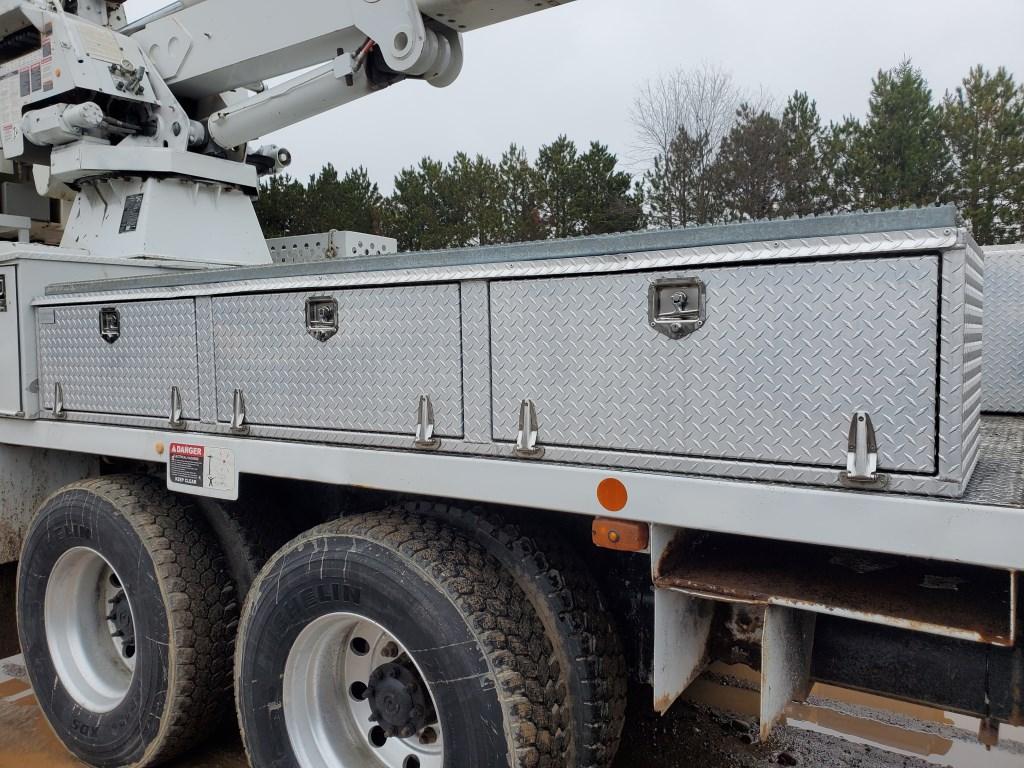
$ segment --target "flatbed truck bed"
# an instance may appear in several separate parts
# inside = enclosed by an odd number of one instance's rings
[[[425,557],[459,562],[478,545],[496,559],[464,563],[513,577],[528,598],[489,600],[495,612],[533,609],[577,696],[602,700],[596,733],[613,745],[622,726],[626,672],[652,685],[653,708],[664,713],[712,661],[751,664],[761,674],[761,727],[764,738],[816,680],[979,715],[989,730],[1022,722],[1024,665],[1019,580],[1024,551],[1024,416],[980,414],[982,256],[950,208],[371,259],[169,274],[50,286],[19,304],[21,412],[0,420],[0,461],[21,468],[0,517],[29,554],[55,540],[91,535],[90,510],[110,506],[112,519],[138,514],[116,499],[149,498],[189,518],[185,535],[236,557],[229,570],[239,595],[248,593],[239,642],[256,668],[269,657],[250,644],[294,642],[290,653],[317,665],[323,638],[371,632],[353,605]],[[370,753],[396,742],[431,760],[435,726],[414,715],[367,736]],[[348,561],[331,548],[382,546],[379,529],[423,543],[385,567],[386,552],[360,565],[376,576],[352,583]],[[262,688],[237,682],[243,722],[277,710]],[[373,676],[352,688],[357,713],[379,717]],[[338,609],[289,633],[266,629],[324,603]],[[22,579],[23,605],[42,602],[46,579]],[[291,722],[316,725],[322,705],[300,701]],[[73,559],[65,582],[72,594],[84,565]],[[400,581],[382,604],[412,599]],[[381,647],[415,649],[385,630]],[[386,653],[372,663],[404,681]],[[39,256],[18,277],[49,268]],[[507,624],[532,632],[529,614]],[[497,575],[480,574],[472,584],[492,584]]]

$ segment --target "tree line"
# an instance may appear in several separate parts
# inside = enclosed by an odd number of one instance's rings
[[[448,164],[426,156],[414,167],[403,169],[394,180],[394,192],[385,198],[361,166],[342,175],[329,164],[304,185],[286,176],[272,177],[264,186],[256,208],[268,238],[336,229],[349,229],[396,237],[403,251],[491,244],[633,230],[645,226],[642,191],[635,186],[630,174],[618,169],[618,160],[604,145],[594,142],[583,153],[566,136],[540,148],[536,161],[531,161],[523,147],[512,144],[496,162],[482,156],[459,153]]]
[[[1006,69],[973,68],[957,88],[936,100],[920,70],[907,61],[874,77],[866,116],[825,124],[811,95],[797,91],[779,107],[769,97],[744,93],[726,72],[711,67],[671,73],[648,81],[639,89],[631,115],[637,134],[636,158],[650,169],[635,176],[622,169],[618,158],[597,141],[582,150],[564,135],[540,149],[535,159],[515,143],[497,160],[460,153],[447,163],[428,157],[398,173],[392,194],[384,196],[363,167],[341,174],[329,164],[305,184],[283,175],[266,181],[256,208],[268,238],[345,228],[394,236],[403,250],[445,248],[625,231],[651,227],[688,227],[714,223],[955,202],[982,245],[1024,241],[1024,89]]]

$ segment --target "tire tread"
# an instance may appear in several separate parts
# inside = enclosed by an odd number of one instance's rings
[[[167,611],[169,639],[169,687],[160,730],[136,766],[153,766],[166,761],[194,746],[223,725],[230,712],[232,677],[231,666],[239,609],[236,593],[216,538],[196,506],[186,498],[172,494],[155,478],[137,475],[113,475],[82,481],[62,490],[83,490],[107,500],[129,522],[152,560]]]
[[[394,508],[451,522],[468,531],[517,578],[532,600],[550,638],[555,655],[553,665],[558,671],[555,716],[558,737],[568,740],[569,765],[579,768],[609,768],[617,753],[625,720],[628,688],[627,666],[619,635],[610,617],[611,613],[588,567],[558,532],[529,519],[521,512],[419,500],[400,503]],[[572,702],[571,689],[581,692],[582,701]]]
[[[515,766],[523,768],[559,768],[566,763],[554,736],[552,721],[553,700],[551,693],[555,672],[549,665],[551,650],[541,622],[511,576],[482,547],[451,526],[441,524],[437,520],[396,510],[357,515],[325,523],[299,536],[272,558],[255,583],[243,612],[239,649],[243,649],[255,598],[260,594],[259,581],[270,577],[278,560],[294,549],[324,536],[348,536],[367,540],[395,551],[416,567],[446,595],[465,618],[487,660],[497,683],[496,689],[506,720],[506,733]],[[236,677],[241,673],[240,652],[236,661]]]

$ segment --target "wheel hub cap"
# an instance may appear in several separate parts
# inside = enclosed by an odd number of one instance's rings
[[[409,738],[424,728],[431,719],[432,711],[423,686],[416,673],[400,663],[392,662],[379,667],[371,673],[368,688],[368,700],[371,711],[371,720],[378,723],[388,737]]]
[[[324,615],[306,626],[295,639],[287,657],[283,679],[283,711],[290,744],[299,768],[445,768],[444,735],[429,685],[425,682],[415,657],[388,630],[363,616],[341,612]]]

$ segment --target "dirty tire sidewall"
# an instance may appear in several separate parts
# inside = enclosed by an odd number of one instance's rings
[[[26,537],[19,568],[18,593],[19,634],[28,672],[40,706],[53,728],[72,753],[94,766],[122,766],[140,762],[162,727],[167,703],[169,624],[154,565],[134,527],[108,501],[84,489],[73,489],[50,498],[37,514]],[[136,664],[132,682],[123,702],[112,711],[100,714],[83,709],[63,687],[50,657],[44,619],[44,600],[50,573],[61,556],[73,547],[88,547],[100,553],[117,572],[129,597],[137,637]]]
[[[445,766],[510,766],[506,723],[490,668],[465,617],[429,576],[392,549],[362,538],[336,534],[327,534],[294,542],[272,560],[255,583],[246,604],[237,645],[236,682],[239,716],[251,763],[262,768],[289,768],[298,765],[290,746],[282,700],[282,678],[289,652],[300,632],[318,617],[337,612],[353,613],[377,622],[409,650],[428,682],[439,713],[445,748]]]

